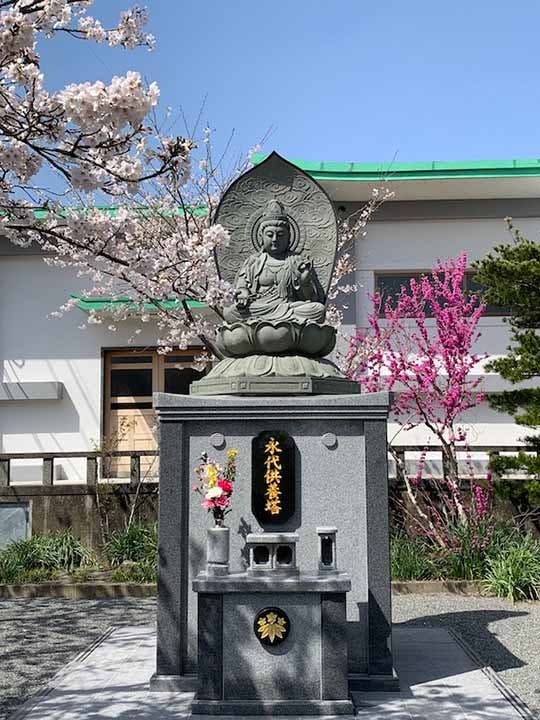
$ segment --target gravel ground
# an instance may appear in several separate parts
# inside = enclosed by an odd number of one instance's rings
[[[155,616],[155,599],[127,599],[107,601],[77,601],[53,599],[18,600],[0,600],[0,720],[6,720],[11,712],[29,696],[41,687],[64,665],[112,625],[153,623]],[[414,626],[444,626],[458,631],[485,663],[491,665],[540,717],[540,604],[513,604],[499,599],[440,595],[396,595],[394,599],[394,622]]]
[[[154,623],[155,616],[155,599],[130,599],[104,601],[51,599],[32,599],[0,600],[0,720],[4,720],[29,696],[41,687],[69,661],[96,639],[111,625]]]
[[[443,594],[434,595],[395,595],[393,599],[393,622],[410,626],[442,626],[458,632],[486,665],[490,665],[501,677],[527,704],[540,719],[540,603],[513,603],[497,598],[468,597]]]

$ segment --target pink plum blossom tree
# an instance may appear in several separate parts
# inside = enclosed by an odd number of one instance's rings
[[[482,402],[483,396],[479,389],[481,378],[471,376],[472,372],[486,356],[473,352],[473,346],[479,336],[478,324],[485,308],[478,296],[465,294],[463,283],[467,262],[466,254],[462,253],[456,258],[438,262],[432,272],[419,280],[411,279],[408,287],[402,286],[397,297],[384,300],[378,292],[371,298],[373,306],[369,316],[367,330],[357,330],[351,340],[344,364],[347,375],[362,384],[363,389],[369,392],[385,390],[394,392],[392,411],[405,431],[423,424],[438,440],[443,454],[443,477],[428,484],[424,481],[425,451],[420,456],[416,476],[408,477],[402,456],[391,447],[399,472],[405,483],[409,510],[418,529],[443,548],[450,546],[453,527],[457,524],[468,526],[487,516],[492,492],[472,482],[472,496],[465,498],[460,481],[456,451],[459,445],[466,448],[467,432],[460,422],[464,413]]]

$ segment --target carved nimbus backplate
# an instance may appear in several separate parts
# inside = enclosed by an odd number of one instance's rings
[[[292,246],[291,251],[312,260],[319,282],[327,295],[337,250],[337,220],[331,200],[319,184],[303,171],[273,152],[261,163],[238,178],[225,193],[217,210],[216,221],[229,232],[231,239],[229,246],[221,248],[218,253],[218,265],[221,276],[232,284],[246,257],[259,251],[256,239],[257,228],[261,217],[270,199],[274,198],[282,203],[290,221]]]

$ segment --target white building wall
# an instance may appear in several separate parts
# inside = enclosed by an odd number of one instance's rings
[[[59,308],[72,293],[84,287],[73,271],[48,267],[40,256],[0,257],[0,356],[1,382],[57,381],[63,383],[64,391],[61,400],[12,401],[0,403],[0,452],[65,452],[89,450],[100,442],[102,426],[102,347],[127,346],[131,322],[113,334],[101,325],[90,325],[84,331],[78,328],[88,317],[76,308],[59,319],[48,319],[47,315]],[[77,460],[60,460],[55,463],[58,478],[81,480],[85,477],[85,462]],[[40,462],[19,461],[12,464],[12,477],[16,480],[21,478],[34,480],[41,477]],[[155,338],[150,327],[138,336],[137,345],[155,345]]]
[[[105,326],[90,325],[85,331],[77,327],[86,321],[86,314],[76,309],[59,319],[47,319],[47,315],[57,309],[71,293],[85,288],[72,271],[48,267],[38,255],[0,256],[0,365],[2,382],[18,382],[55,381],[63,383],[64,393],[61,400],[29,401],[12,401],[0,403],[0,452],[65,452],[91,449],[100,441],[102,430],[102,348],[127,346],[134,324],[128,322],[115,333],[108,331]],[[373,292],[375,272],[427,270],[437,261],[466,249],[471,261],[484,256],[494,244],[509,241],[503,220],[460,220],[375,221],[369,225],[367,236],[358,243],[359,290],[355,299],[356,324],[365,328],[368,306],[367,293]],[[468,413],[463,422],[469,428],[472,445],[515,445],[526,432],[511,420],[483,405]],[[508,341],[507,329],[501,318],[486,317],[481,320],[481,336],[476,349],[494,355],[503,354]],[[58,461],[57,477],[83,481],[85,474],[84,463],[77,461]],[[407,445],[425,445],[433,440],[423,427],[399,434],[397,443]],[[540,229],[540,218],[515,220],[526,236],[535,237]],[[42,475],[39,463],[31,470],[27,461],[23,469],[13,466],[13,476],[36,480]],[[155,345],[156,339],[150,324],[137,339],[137,345]],[[397,424],[390,423],[389,438],[396,436]],[[352,327],[353,318],[347,313],[346,328]]]

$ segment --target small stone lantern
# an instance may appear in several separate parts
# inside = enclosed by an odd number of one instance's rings
[[[317,527],[316,530],[318,537],[318,565],[319,573],[337,573],[336,539],[337,527]]]

